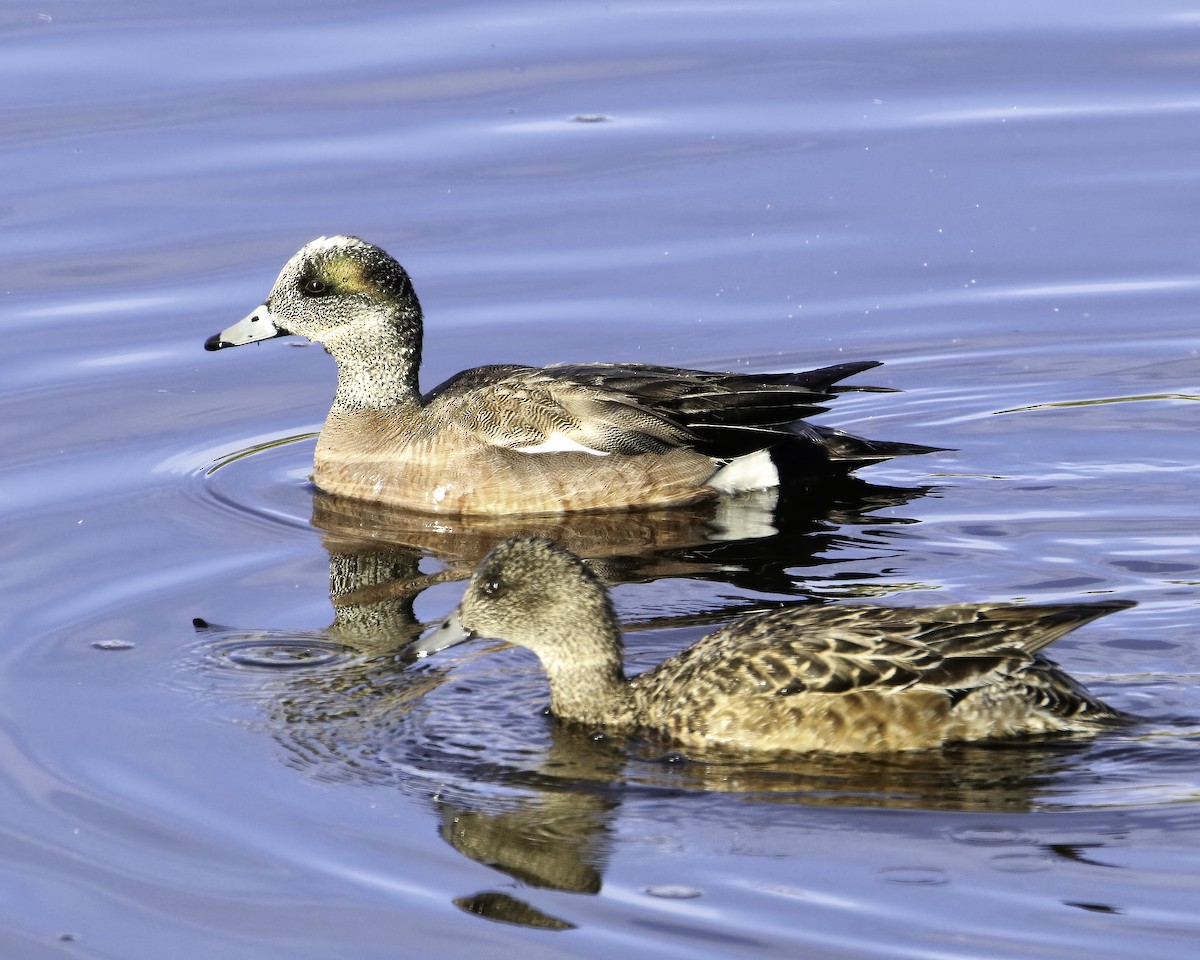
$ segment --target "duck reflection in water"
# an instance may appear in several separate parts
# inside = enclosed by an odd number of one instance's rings
[[[373,584],[380,576],[355,573],[364,560],[346,564],[345,557],[368,558],[397,546],[414,548],[441,568],[434,577],[396,575],[394,592],[411,596],[436,583],[468,579],[482,559],[497,544],[512,537],[533,536],[554,540],[585,559],[607,585],[675,578],[723,582],[758,594],[820,596],[821,580],[799,577],[795,570],[836,565],[842,555],[857,560],[891,558],[897,547],[881,530],[915,522],[894,513],[908,503],[931,492],[930,488],[877,485],[857,478],[845,478],[836,483],[813,483],[803,490],[803,505],[774,490],[757,491],[737,497],[674,508],[511,517],[443,517],[314,492],[312,524],[323,531],[333,570],[348,565],[345,573],[330,573],[335,610],[359,574]],[[389,637],[383,619],[370,624],[372,632],[355,637],[356,642],[409,642],[411,621],[401,615]],[[855,570],[865,593],[879,575]],[[879,593],[891,592],[895,585],[879,582]],[[737,611],[733,606],[719,611],[715,619]]]

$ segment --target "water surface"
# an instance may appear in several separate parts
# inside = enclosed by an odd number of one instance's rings
[[[231,4],[210,1],[180,9],[129,3],[10,9],[0,15],[2,416],[0,665],[1,953],[17,957],[522,956],[1193,956],[1200,882],[1197,735],[1198,349],[1196,244],[1200,15],[1184,2],[955,5],[950,3],[558,4]],[[395,656],[406,640],[453,606],[471,566],[511,525],[423,523],[314,496],[306,477],[335,376],[325,353],[292,340],[206,355],[202,341],[260,303],[284,260],[307,239],[355,232],[391,249],[411,271],[427,314],[425,387],[477,362],[611,359],[774,371],[867,358],[887,364],[857,379],[900,392],[846,394],[823,421],[867,435],[953,448],[863,471],[861,482],[782,516],[762,502],[607,521],[576,518],[536,525],[588,554],[613,585],[635,669],[656,662],[738,612],[791,602],[1137,599],[1138,607],[1090,625],[1054,648],[1064,667],[1142,723],[1094,742],[955,748],[933,755],[700,766],[644,743],[591,740],[547,719],[544,686],[528,655],[480,643],[412,669]]]

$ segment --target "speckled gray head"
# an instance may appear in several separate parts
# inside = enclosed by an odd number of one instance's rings
[[[342,235],[316,238],[298,251],[283,267],[266,301],[240,321],[207,340],[204,347],[211,351],[293,334],[322,343],[334,352],[328,341],[338,339],[338,331],[350,320],[376,315],[393,324],[407,320],[406,337],[420,336],[420,308],[408,274],[386,251],[359,238]]]
[[[353,236],[320,237],[306,245],[285,264],[266,301],[242,320],[206,341],[205,346],[209,351],[294,334],[320,344],[339,362],[339,379],[333,407],[340,409],[382,408],[394,404],[415,403],[419,393],[418,375],[423,337],[421,309],[406,270],[382,249]]]

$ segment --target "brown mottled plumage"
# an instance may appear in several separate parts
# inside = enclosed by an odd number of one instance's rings
[[[326,492],[419,510],[451,514],[526,514],[694,503],[730,491],[774,486],[782,469],[801,475],[850,469],[898,455],[930,452],[931,448],[911,444],[869,441],[803,421],[844,389],[837,382],[878,364],[873,362],[846,363],[807,372],[741,375],[632,364],[559,365],[542,368],[514,365],[491,365],[460,373],[422,397],[418,383],[423,331],[422,311],[407,272],[382,249],[350,236],[311,241],[285,265],[265,304],[238,323],[206,341],[209,351],[294,333],[324,345],[337,361],[340,380],[316,449],[314,482]]]
[[[629,680],[623,672],[621,633],[605,589],[578,558],[550,540],[513,538],[497,547],[478,567],[456,613],[415,646],[420,657],[475,636],[500,638],[535,651],[548,675],[552,712],[561,719],[619,733],[647,732],[697,755],[824,751],[867,752],[937,747],[945,743],[1062,733],[1095,733],[1126,718],[1096,699],[1039,651],[1074,628],[1133,603],[1117,601],[1037,606],[961,604],[920,608],[857,605],[801,606],[754,615],[726,625],[663,663]]]

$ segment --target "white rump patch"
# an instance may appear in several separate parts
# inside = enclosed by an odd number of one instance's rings
[[[737,493],[774,487],[779,484],[779,473],[767,450],[763,449],[731,460],[712,475],[706,484],[724,493]]]
[[[609,452],[595,449],[582,444],[559,431],[555,431],[539,444],[513,448],[518,452],[533,454],[571,452],[585,453],[594,456],[608,456]]]

